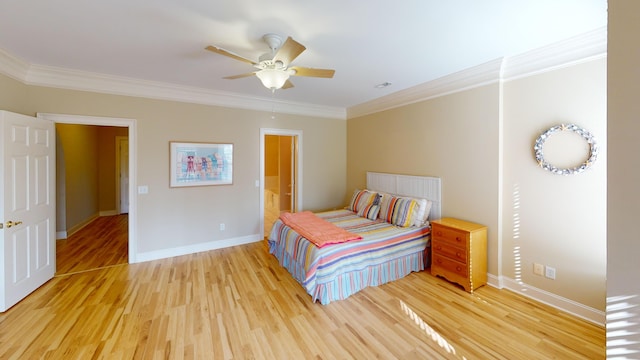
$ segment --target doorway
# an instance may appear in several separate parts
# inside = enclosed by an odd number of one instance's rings
[[[301,172],[301,148],[302,132],[293,130],[269,129],[261,129],[261,193],[260,205],[261,209],[261,229],[265,239],[269,234],[273,223],[283,211],[296,212],[300,210],[301,198],[301,180],[299,176]]]
[[[38,113],[38,118],[46,119],[54,123],[80,125],[88,125],[112,127],[122,127],[126,128],[126,136],[128,145],[127,149],[128,157],[128,165],[127,169],[128,175],[128,185],[127,194],[132,194],[136,186],[135,173],[136,166],[135,161],[136,137],[136,124],[134,119],[96,117],[76,115],[56,114],[46,114]],[[126,234],[128,242],[127,247],[128,263],[136,263],[136,258],[137,240],[135,235],[136,231],[136,215],[137,204],[135,196],[128,197],[128,216],[126,225],[127,229]],[[121,209],[115,211],[117,216]]]
[[[128,145],[126,140],[128,129],[124,127],[55,123],[57,144],[56,161],[58,178],[56,191],[58,195],[57,218],[65,219],[56,223],[58,236],[56,240],[56,275],[62,275],[128,263],[128,240],[127,235],[128,213],[128,190],[120,191],[119,183],[128,184],[128,171],[122,169],[128,165]]]

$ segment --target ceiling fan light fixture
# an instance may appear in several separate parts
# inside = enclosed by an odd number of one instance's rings
[[[307,48],[290,37],[289,36],[283,44],[281,36],[274,34],[266,34],[263,38],[268,45],[271,51],[260,56],[257,62],[233,53],[216,46],[210,45],[204,49],[251,65],[258,70],[248,73],[224,77],[224,79],[238,79],[256,75],[265,87],[273,92],[278,89],[289,89],[295,86],[289,80],[289,76],[294,76],[324,78],[332,78],[336,70],[328,69],[309,68],[289,65]]]
[[[287,71],[279,69],[262,69],[255,74],[261,81],[264,86],[271,90],[281,89],[289,78],[290,75]]]

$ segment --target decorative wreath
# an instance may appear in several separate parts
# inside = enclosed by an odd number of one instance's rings
[[[569,175],[583,172],[591,166],[596,160],[598,153],[598,148],[594,136],[586,130],[574,124],[560,124],[552,127],[542,133],[535,142],[534,148],[536,161],[537,161],[540,167],[555,174],[562,175]],[[562,131],[571,131],[579,135],[586,140],[589,145],[589,158],[578,166],[571,168],[559,168],[549,163],[544,159],[543,152],[543,147],[546,140],[552,135]]]

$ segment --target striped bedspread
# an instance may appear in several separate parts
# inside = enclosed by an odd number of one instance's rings
[[[313,301],[319,300],[324,305],[332,301],[343,299],[368,286],[375,286],[404,277],[413,271],[419,271],[425,269],[425,255],[429,240],[429,227],[418,227],[402,228],[394,226],[382,220],[373,221],[359,216],[353,212],[346,210],[328,211],[316,214],[342,228],[362,236],[362,240],[326,246],[320,249],[279,220],[274,223],[269,238],[269,250],[305,289],[312,297]]]

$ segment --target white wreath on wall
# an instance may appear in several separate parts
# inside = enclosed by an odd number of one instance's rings
[[[598,153],[598,147],[594,137],[590,132],[574,124],[561,124],[552,127],[542,133],[536,140],[534,145],[535,157],[540,167],[555,174],[562,175],[569,175],[583,172],[591,166],[596,161]],[[571,168],[559,168],[546,161],[543,154],[543,149],[545,141],[554,134],[563,131],[571,131],[579,135],[589,143],[589,158],[578,166]]]

